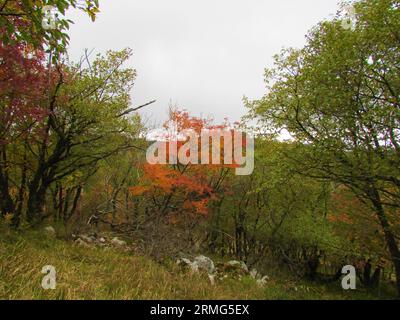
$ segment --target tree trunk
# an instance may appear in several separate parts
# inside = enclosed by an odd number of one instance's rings
[[[21,220],[22,212],[24,204],[26,187],[27,177],[27,145],[28,141],[25,141],[24,146],[23,167],[22,165],[21,172],[21,181],[20,183],[18,197],[16,205],[15,213],[13,218],[12,223],[15,228],[18,228],[20,224]]]
[[[10,195],[9,182],[7,171],[7,165],[8,165],[5,146],[4,145],[1,151],[0,151],[2,162],[1,164],[0,162],[0,194],[1,198],[0,203],[0,212],[3,216],[9,213],[9,214],[13,214],[15,210],[15,205]]]
[[[384,232],[386,241],[391,257],[395,269],[396,279],[396,285],[398,294],[400,297],[400,251],[394,235],[391,229],[390,224],[387,218],[383,207],[381,201],[380,196],[377,190],[373,188],[372,193],[372,201],[374,206],[376,210],[376,213]]]
[[[29,196],[27,206],[27,219],[29,224],[34,225],[35,225],[41,222],[41,219],[43,215],[43,210],[45,202],[45,197],[47,189],[47,187],[46,186],[42,186],[38,189],[31,185],[29,189]]]
[[[10,195],[9,196],[8,188],[3,185],[0,187],[1,191],[1,195],[0,208],[1,213],[3,216],[7,214],[13,214],[15,209],[14,203]]]

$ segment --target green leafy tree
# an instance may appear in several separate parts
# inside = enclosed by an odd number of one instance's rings
[[[271,130],[279,130],[283,128],[290,132],[299,150],[287,154],[287,158],[300,167],[299,171],[312,177],[326,179],[346,185],[365,203],[371,207],[382,229],[388,250],[396,270],[398,290],[400,294],[400,254],[397,235],[393,227],[394,221],[390,217],[398,218],[394,213],[398,212],[400,204],[400,149],[399,145],[400,123],[400,80],[399,76],[400,60],[400,2],[396,0],[365,0],[355,3],[357,21],[354,29],[343,28],[340,15],[333,21],[319,23],[308,35],[306,46],[299,50],[289,49],[276,56],[275,68],[266,71],[267,93],[264,98],[249,105],[251,113]]]
[[[3,145],[1,168],[13,168],[8,170],[7,193],[21,194],[21,197],[10,195],[16,203],[13,208],[24,208],[28,222],[33,225],[39,223],[52,213],[46,206],[46,200],[53,186],[62,185],[72,188],[79,187],[76,191],[80,194],[82,185],[96,170],[100,162],[123,151],[136,147],[135,142],[141,128],[139,116],[129,117],[129,114],[136,109],[130,107],[130,94],[136,74],[134,69],[124,69],[123,65],[131,55],[131,51],[127,49],[119,52],[108,52],[106,56],[99,56],[86,67],[81,65],[59,66],[51,79],[50,99],[44,98],[43,105],[47,115],[39,120],[33,118],[29,125],[31,130],[15,139],[13,144]],[[8,213],[14,214],[15,224],[19,224],[23,209]]]
[[[304,177],[299,174],[289,161],[282,161],[282,154],[290,151],[295,147],[288,143],[282,143],[260,137],[256,139],[255,164],[255,170],[251,176],[240,177],[229,175],[226,179],[225,183],[228,187],[220,197],[221,201],[215,204],[209,227],[209,246],[212,251],[216,251],[233,254],[239,259],[246,261],[249,265],[262,264],[267,260],[273,259],[278,265],[287,267],[296,275],[314,277],[323,257],[332,258],[332,252],[336,254],[342,243],[339,238],[333,234],[327,215],[331,190],[328,183]]]
[[[66,13],[68,9],[75,8],[81,10],[89,15],[90,18],[94,21],[99,10],[99,0],[0,0],[0,42],[7,44],[11,42],[24,43],[32,44],[36,48],[46,46],[53,49],[57,52],[64,52],[70,38],[66,32],[69,28],[72,21],[66,18]],[[46,28],[46,17],[45,6],[52,6],[58,11],[57,17],[53,16],[55,20],[55,28]]]

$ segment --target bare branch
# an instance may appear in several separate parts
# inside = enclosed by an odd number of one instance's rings
[[[125,111],[117,116],[118,118],[129,114],[130,113],[134,112],[139,110],[156,102],[156,100],[152,100],[154,101],[151,101],[147,103],[137,107],[129,109]]]

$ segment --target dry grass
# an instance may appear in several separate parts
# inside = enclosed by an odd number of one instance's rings
[[[348,292],[323,286],[276,279],[272,279],[266,288],[259,288],[252,278],[245,278],[241,281],[227,280],[212,286],[206,276],[200,275],[192,275],[179,272],[174,265],[162,266],[145,257],[136,256],[127,253],[104,249],[79,247],[65,241],[48,238],[36,232],[26,232],[22,235],[0,227],[0,299],[184,299],[340,299],[378,298],[359,291],[355,292]],[[57,271],[57,290],[44,290],[41,286],[42,275],[41,270],[44,265],[53,265]]]

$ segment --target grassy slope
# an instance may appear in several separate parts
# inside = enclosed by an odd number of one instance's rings
[[[146,258],[112,250],[84,248],[60,240],[50,239],[39,234],[31,232],[21,235],[0,227],[0,299],[373,299],[379,297],[368,294],[361,290],[349,292],[343,292],[337,285],[330,287],[307,283],[297,283],[273,277],[265,289],[257,286],[253,279],[246,278],[241,281],[229,280],[222,282],[212,287],[206,276],[183,274],[172,265],[168,267],[162,266]],[[57,270],[57,290],[43,290],[40,284],[43,276],[41,270],[44,265],[53,265]]]

